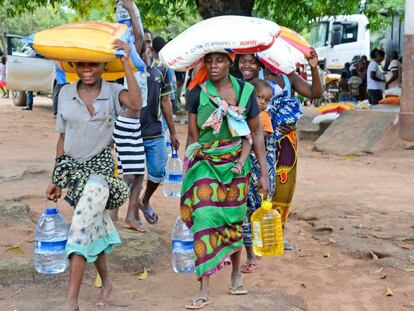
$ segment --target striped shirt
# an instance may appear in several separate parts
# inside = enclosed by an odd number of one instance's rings
[[[116,121],[113,134],[113,138],[118,157],[118,174],[143,175],[145,172],[145,153],[143,141],[141,133],[140,119],[128,118],[119,115]]]

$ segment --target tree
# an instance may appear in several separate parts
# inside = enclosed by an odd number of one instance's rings
[[[19,15],[12,17],[8,16],[7,12],[11,10],[12,6],[11,1],[4,1],[0,7],[0,49],[6,55],[6,43],[5,34],[7,33],[23,35],[29,35],[37,31],[63,24],[68,22],[74,14],[74,12],[63,8],[54,8],[50,6],[42,7],[35,9],[31,12],[23,12]]]
[[[139,6],[145,26],[154,29],[163,29],[175,24],[178,20],[183,20],[185,25],[189,21],[198,20],[198,13],[204,18],[226,14],[251,15],[266,18],[274,21],[281,25],[292,28],[300,32],[309,27],[310,22],[320,17],[347,14],[361,13],[360,0],[297,0],[293,1],[279,0],[162,0],[139,0]],[[91,16],[91,12],[95,11],[106,20],[112,19],[115,0],[86,0],[82,1],[76,0],[0,0],[0,5],[5,2],[12,4],[6,10],[6,14],[10,16],[23,13],[48,4],[56,7],[62,5],[75,9],[81,18]],[[370,21],[370,29],[375,30],[386,27],[389,21],[379,14],[380,10],[389,11],[397,7],[403,7],[405,0],[367,0],[365,13]]]
[[[234,15],[251,16],[253,8],[255,1],[253,0],[246,0],[242,1],[238,0],[229,0],[225,1],[221,0],[196,0],[195,2],[197,9],[201,16],[205,19],[215,16],[222,15]]]

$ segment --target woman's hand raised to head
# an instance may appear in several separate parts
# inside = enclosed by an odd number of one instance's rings
[[[121,49],[126,53],[121,57],[121,61],[124,63],[128,61],[129,60],[130,50],[128,43],[119,39],[115,39],[112,43],[112,47],[115,49]]]

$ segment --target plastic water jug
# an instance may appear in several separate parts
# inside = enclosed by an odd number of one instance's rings
[[[46,208],[42,215],[40,217],[36,229],[35,236],[34,259],[34,263],[36,271],[43,274],[55,274],[64,272],[68,264],[68,261],[65,255],[65,249],[68,233],[68,228],[63,217],[57,208]]]
[[[195,268],[194,245],[194,241],[193,232],[189,229],[187,227],[180,217],[178,217],[172,231],[172,264],[174,272],[179,273],[190,273],[194,272]]]
[[[180,197],[181,190],[183,177],[183,168],[182,163],[178,156],[178,150],[172,150],[172,154],[167,163],[166,172],[166,177],[163,183],[163,192],[166,197]]]
[[[167,158],[170,158],[172,155],[171,140],[168,128],[165,132],[165,146],[166,150]]]
[[[256,255],[261,256],[281,256],[284,251],[283,236],[281,216],[277,211],[272,209],[272,202],[264,201],[259,209],[255,211],[251,217],[253,244],[253,250]]]
[[[123,1],[118,0],[116,3],[116,9],[115,13],[116,19],[119,24],[124,24],[128,26],[128,27],[132,27],[132,23],[131,18],[127,10],[123,7],[122,2]],[[139,10],[135,4],[134,5],[134,10],[139,24],[141,28],[142,31],[143,29],[140,13]]]

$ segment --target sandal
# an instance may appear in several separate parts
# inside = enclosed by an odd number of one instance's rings
[[[201,296],[197,296],[192,299],[192,301],[191,305],[185,305],[186,310],[187,309],[196,310],[204,308],[207,305],[211,303],[208,299],[207,297]]]
[[[139,205],[139,207],[143,214],[147,222],[152,225],[157,223],[159,219],[158,215],[157,215],[152,207],[144,207],[141,202]]]
[[[243,284],[240,284],[234,287],[230,287],[230,294],[233,295],[244,295],[248,294],[248,290],[245,288]]]
[[[235,174],[240,175],[243,171],[244,165],[241,163],[237,163],[231,168],[231,172],[233,172]]]
[[[251,273],[255,272],[258,268],[256,263],[250,263],[248,264],[243,264],[241,267],[241,272],[244,273]]]

